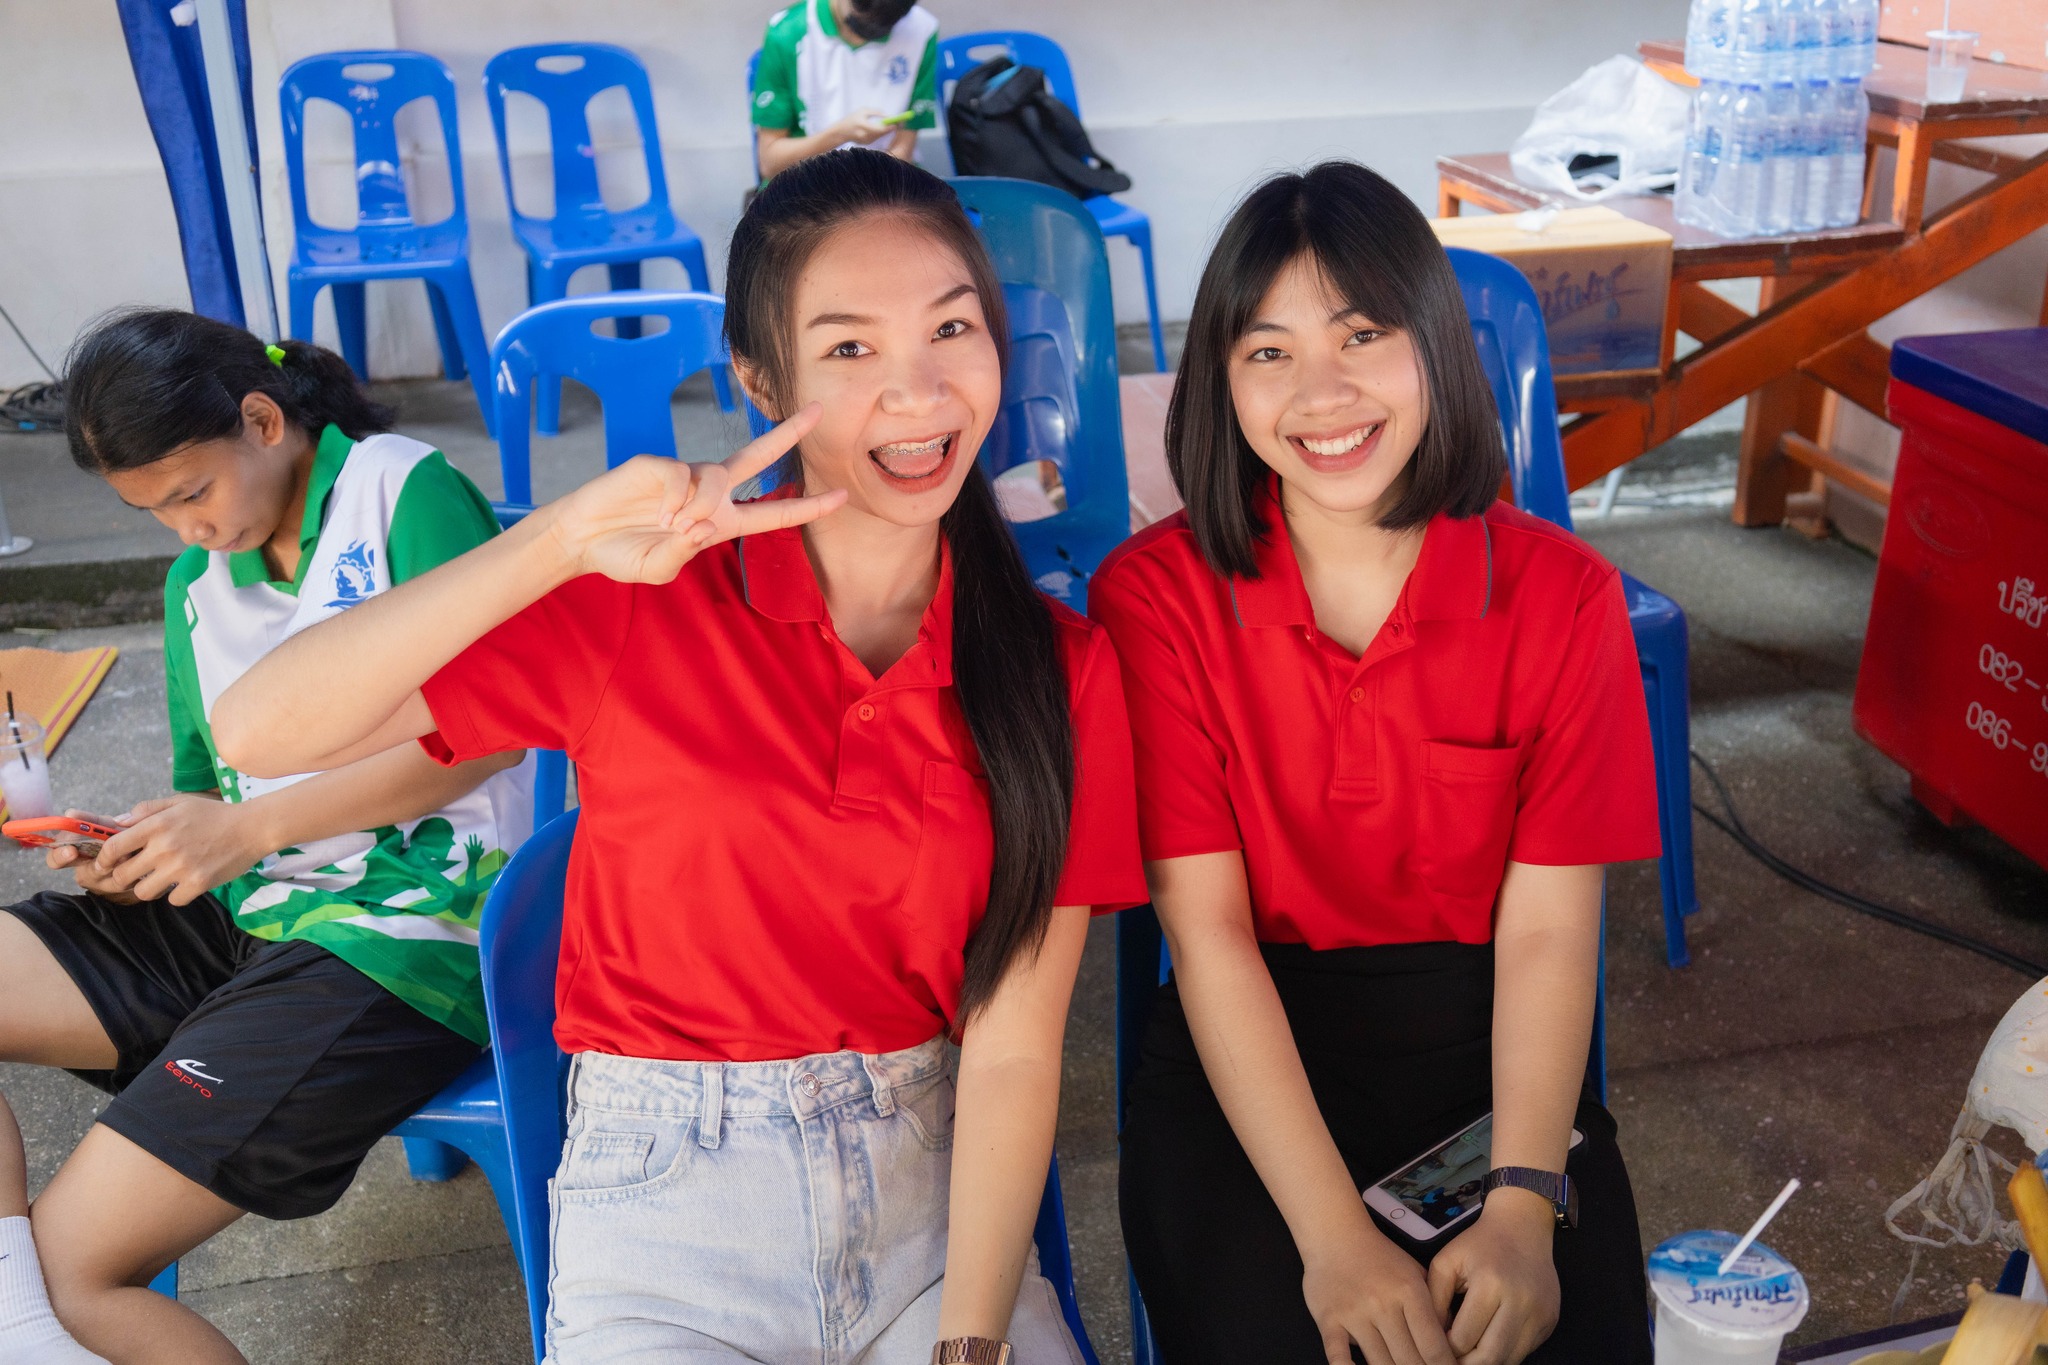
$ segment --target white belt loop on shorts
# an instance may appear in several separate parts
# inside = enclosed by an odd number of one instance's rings
[[[723,1063],[707,1062],[699,1065],[700,1086],[699,1145],[706,1149],[717,1149],[720,1145],[722,1133],[723,1080]]]
[[[884,1118],[891,1117],[895,1108],[891,1081],[881,1067],[877,1066],[875,1058],[866,1054],[861,1054],[862,1065],[871,1083],[873,1102],[878,1116]]]

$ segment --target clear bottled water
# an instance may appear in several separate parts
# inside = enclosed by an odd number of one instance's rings
[[[1799,87],[1789,83],[1774,84],[1765,92],[1769,129],[1761,217],[1762,231],[1779,235],[1791,230],[1797,214],[1806,167]]]
[[[1804,163],[1791,227],[1798,231],[1811,231],[1827,226],[1832,167],[1831,116],[1832,86],[1826,79],[1808,81],[1799,88],[1800,155]]]
[[[1720,79],[1705,79],[1696,94],[1689,114],[1685,160],[1675,192],[1674,215],[1680,223],[1711,231],[1718,230],[1712,207],[1712,198],[1722,155],[1728,105],[1732,97],[1732,87]]]
[[[1770,110],[1763,88],[1752,81],[1740,84],[1728,110],[1723,155],[1713,200],[1716,212],[1716,231],[1731,237],[1754,236],[1762,231],[1766,167],[1771,143]]]
[[[1686,153],[1676,188],[1675,214],[1680,222],[1735,238],[1852,225],[1860,216],[1867,111],[1860,79],[1874,59],[1879,0],[1693,0],[1687,28],[1687,66],[1701,81],[1688,122]]]
[[[1863,183],[1868,102],[1859,79],[1837,81],[1830,86],[1828,127],[1829,155],[1826,226],[1832,227],[1851,226],[1860,220]]]

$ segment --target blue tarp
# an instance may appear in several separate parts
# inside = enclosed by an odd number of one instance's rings
[[[239,326],[247,326],[227,209],[197,24],[178,25],[172,17],[173,0],[116,0],[140,94],[160,153],[177,221],[194,311]],[[249,44],[243,0],[226,0],[250,149],[257,146],[251,92]]]

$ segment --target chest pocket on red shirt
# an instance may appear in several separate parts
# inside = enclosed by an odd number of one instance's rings
[[[994,844],[986,781],[959,764],[928,759],[924,766],[921,825],[915,865],[902,902],[909,929],[920,938],[961,955],[969,934],[985,907]]]
[[[1423,740],[1423,777],[1417,809],[1416,865],[1437,897],[1460,903],[1480,902],[1489,907],[1502,879],[1513,828],[1524,746],[1478,747],[1433,740]]]

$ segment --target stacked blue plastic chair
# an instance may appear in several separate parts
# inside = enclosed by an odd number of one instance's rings
[[[683,265],[694,291],[710,292],[708,269],[701,238],[674,214],[669,197],[648,76],[638,58],[624,48],[595,43],[553,43],[516,48],[498,54],[485,66],[484,83],[514,235],[528,254],[528,303],[538,304],[567,296],[571,277],[580,267],[606,265],[612,291],[637,290],[643,260],[672,259]],[[638,124],[649,197],[637,207],[615,211],[606,208],[598,183],[596,156],[587,110],[592,97],[613,87],[626,90]],[[514,187],[506,125],[506,95],[515,92],[537,99],[546,110],[549,123],[553,184],[553,216],[544,219],[521,212]],[[545,435],[559,430],[560,383],[552,377],[539,388],[538,428]],[[721,408],[732,410],[730,387],[723,366],[713,369],[713,382]],[[637,336],[637,318],[619,320],[620,336]]]
[[[676,449],[671,404],[676,386],[705,368],[721,374],[727,358],[722,336],[723,300],[711,294],[632,291],[581,296],[544,303],[511,320],[492,346],[493,408],[505,501],[493,505],[501,524],[511,525],[533,508],[530,453],[534,395],[568,376],[592,389],[602,404],[607,469],[641,453],[675,457]],[[539,753],[535,787],[537,819],[549,818],[565,809],[568,761],[557,751]],[[645,335],[639,323],[648,318],[664,319],[666,331]],[[616,324],[614,336],[597,335],[592,325],[607,321]]]
[[[1068,106],[1078,119],[1082,113],[1068,58],[1057,42],[1043,35],[1021,31],[988,31],[941,39],[939,46],[939,78],[944,102],[950,103],[952,89],[959,79],[1001,49],[1015,64],[1035,66],[1044,72],[1050,92]],[[1104,237],[1125,237],[1139,252],[1147,300],[1150,336],[1155,368],[1163,373],[1167,368],[1153,260],[1151,226],[1146,214],[1105,194],[1082,201]]]
[[[296,241],[288,274],[288,324],[293,338],[311,340],[319,290],[331,286],[342,352],[359,377],[367,379],[365,282],[415,277],[425,282],[447,377],[472,380],[488,426],[490,419],[486,345],[469,264],[467,221],[454,86],[446,67],[433,57],[410,51],[353,51],[318,55],[296,62],[283,75],[279,91]],[[357,218],[349,228],[314,223],[308,209],[305,142],[306,105],[315,99],[333,103],[350,115],[353,125]],[[432,100],[439,115],[453,195],[453,212],[440,222],[422,226],[415,221],[405,188],[394,119],[401,107],[420,97]]]
[[[555,973],[560,946],[567,867],[579,812],[572,811],[550,823],[523,846],[501,873],[488,898],[481,927],[485,996],[499,1081],[504,1097],[513,1195],[507,1220],[525,1282],[536,1360],[543,1354],[548,1291],[549,1217],[547,1186],[559,1163],[566,1135],[563,1084],[568,1062],[553,1039]],[[1042,1271],[1054,1286],[1066,1318],[1089,1365],[1097,1362],[1077,1308],[1056,1155],[1049,1170],[1035,1232]]]
[[[1115,352],[1115,322],[1101,231],[1080,201],[1058,189],[1022,180],[970,177],[950,181],[975,220],[1005,288],[1010,317],[1011,359],[999,419],[980,455],[991,477],[1026,461],[1046,459],[1058,466],[1065,491],[1066,509],[1048,518],[1010,525],[1040,589],[1079,610],[1085,610],[1087,581],[1105,555],[1130,534],[1128,476],[1124,457]]]
[[[1458,277],[1479,350],[1503,424],[1516,505],[1567,530],[1573,529],[1544,323],[1534,289],[1519,271],[1499,258],[1460,248],[1448,251]],[[1689,960],[1684,920],[1698,909],[1694,878],[1689,759],[1689,695],[1687,627],[1683,611],[1669,598],[1623,573],[1623,587],[1642,672],[1653,738],[1662,855],[1659,874],[1668,963],[1677,968]]]

